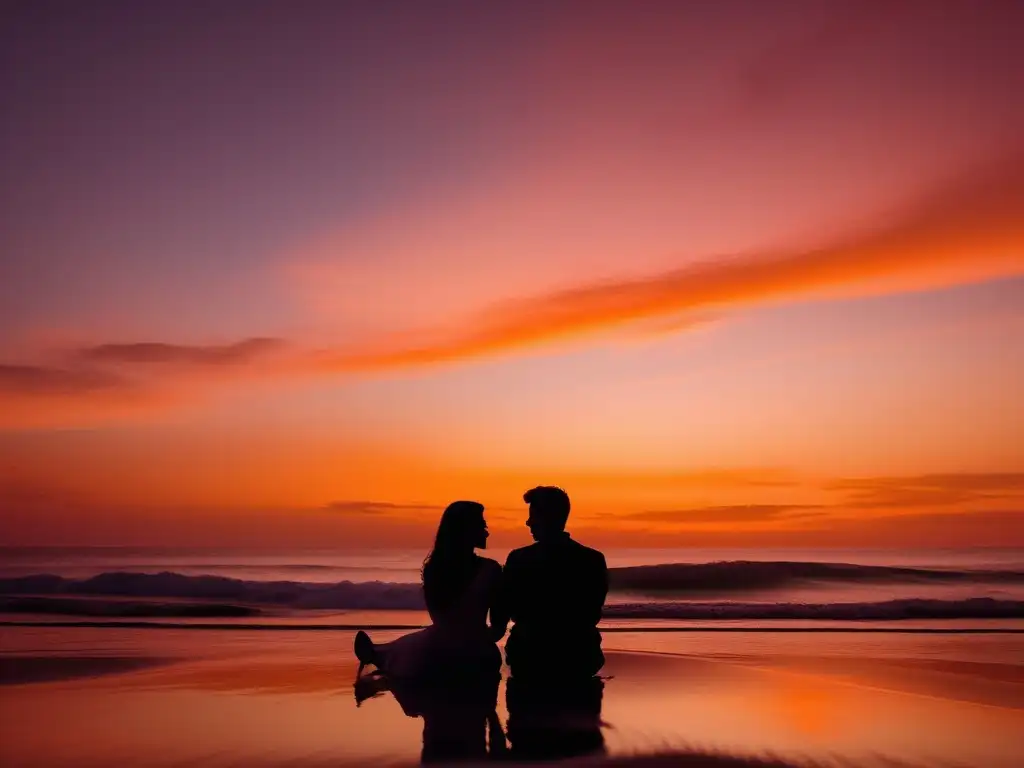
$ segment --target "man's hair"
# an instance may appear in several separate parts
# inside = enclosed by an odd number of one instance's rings
[[[538,486],[527,491],[523,496],[524,502],[538,510],[543,515],[564,528],[570,512],[570,501],[568,495],[563,489],[553,486]]]

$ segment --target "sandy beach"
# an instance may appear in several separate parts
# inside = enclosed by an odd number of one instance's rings
[[[851,765],[884,765],[886,760],[924,766],[961,765],[1012,768],[1024,760],[1020,734],[1024,721],[1024,651],[1018,635],[967,635],[668,632],[618,632],[605,635],[608,659],[601,717],[607,755],[615,757],[678,749],[735,756],[772,757],[796,764],[845,760]],[[212,765],[416,764],[422,747],[423,720],[407,716],[391,693],[384,692],[357,705],[353,693],[355,668],[349,632],[5,628],[2,640],[0,710],[4,766]],[[498,717],[506,719],[503,689],[498,695]]]

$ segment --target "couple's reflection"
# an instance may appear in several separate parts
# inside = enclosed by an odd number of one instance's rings
[[[505,736],[497,715],[497,701],[500,676],[487,676],[451,678],[441,681],[414,683],[388,683],[382,678],[361,678],[356,687],[356,698],[360,701],[384,690],[389,690],[408,717],[423,717],[423,744],[421,758],[423,763],[474,760],[503,756],[507,750]]]
[[[560,679],[526,680],[513,677],[506,682],[506,703],[508,712],[507,736],[511,745],[510,754],[517,760],[552,760],[605,752],[601,713],[604,683],[599,677]]]
[[[505,699],[508,712],[507,731],[503,730],[497,712],[499,677],[486,676],[479,678],[463,678],[415,685],[389,684],[382,678],[366,677],[357,682],[356,696],[359,701],[389,689],[407,716],[424,718],[422,757],[423,763],[510,757],[516,760],[550,760],[604,752],[604,742],[601,726],[603,683],[599,678],[532,681],[511,679],[507,682]]]

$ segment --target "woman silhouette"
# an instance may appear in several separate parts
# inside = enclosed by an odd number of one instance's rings
[[[358,631],[355,640],[355,653],[360,663],[359,674],[367,664],[372,664],[392,681],[424,681],[429,678],[450,678],[454,676],[480,679],[500,674],[501,657],[495,643],[495,631],[488,626],[487,617],[498,590],[501,568],[496,561],[476,555],[475,550],[486,548],[488,534],[483,505],[472,501],[455,501],[443,511],[432,550],[426,558],[422,571],[423,593],[432,624],[427,628],[408,634],[389,643],[375,644],[364,631]]]

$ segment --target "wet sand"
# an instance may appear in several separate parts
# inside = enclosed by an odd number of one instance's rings
[[[853,765],[884,765],[886,760],[921,766],[962,765],[1008,768],[1024,765],[1024,651],[1018,635],[989,635],[682,633],[616,632],[605,636],[608,659],[601,717],[607,752],[613,757],[671,749],[738,756],[774,756],[791,763],[824,762],[840,757]],[[6,766],[181,765],[303,765],[416,764],[422,747],[423,719],[407,716],[390,692],[355,705],[351,632],[272,632],[6,627],[0,637],[0,763]],[[499,719],[506,720],[503,691],[499,692]]]
[[[83,678],[92,678],[107,675],[141,670],[172,662],[173,660],[140,656],[126,657],[104,656],[74,656],[26,655],[0,656],[0,686],[17,685],[57,681],[67,681]]]

